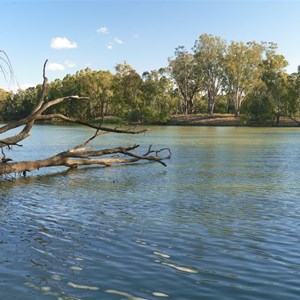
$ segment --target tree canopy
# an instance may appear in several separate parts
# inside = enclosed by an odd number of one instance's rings
[[[64,102],[50,109],[51,113],[62,112],[65,116],[85,120],[104,120],[106,116],[114,116],[121,120],[136,123],[152,123],[165,122],[173,114],[216,113],[232,113],[236,115],[242,114],[256,120],[275,120],[278,124],[280,117],[287,116],[291,117],[299,115],[300,81],[300,71],[289,75],[285,70],[288,63],[282,54],[277,53],[277,45],[273,43],[249,41],[251,42],[232,41],[228,42],[220,37],[202,33],[195,42],[190,52],[182,45],[175,49],[174,56],[169,58],[169,64],[157,70],[146,71],[140,74],[130,65],[126,62],[120,63],[115,66],[115,71],[86,69],[78,71],[74,75],[69,74],[62,79],[57,79],[49,83],[45,101],[51,101],[57,98],[69,95],[78,95],[84,97],[88,97],[89,101]],[[0,90],[0,115],[4,121],[16,120],[28,115],[36,104],[42,92],[42,84],[25,90],[19,90],[15,93]],[[0,71],[6,78],[11,66],[6,55],[2,50],[2,66]]]

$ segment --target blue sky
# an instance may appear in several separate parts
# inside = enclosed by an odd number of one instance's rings
[[[62,79],[66,74],[72,74],[81,69],[89,67],[95,70],[109,70],[113,71],[116,64],[126,61],[140,73],[166,66],[176,47],[183,44],[187,49],[191,49],[195,41],[201,34],[206,33],[220,36],[228,41],[261,41],[276,42],[279,46],[278,53],[283,54],[289,62],[288,72],[295,72],[300,64],[300,1],[224,1],[189,1],[153,0],[128,1],[124,0],[96,1],[71,0],[67,1],[54,0],[50,1],[0,0],[0,48],[6,52],[11,60],[18,83],[22,87],[38,84],[42,82],[42,67],[45,60],[49,58],[47,76],[51,82],[56,78]],[[0,87],[9,88],[3,77],[0,77]]]

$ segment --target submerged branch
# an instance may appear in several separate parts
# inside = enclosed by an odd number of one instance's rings
[[[20,173],[24,174],[31,171],[38,170],[42,168],[64,166],[71,168],[82,166],[95,165],[110,166],[121,163],[121,164],[136,162],[142,160],[147,161],[156,162],[166,166],[166,164],[162,161],[171,157],[169,156],[163,157],[147,155],[148,151],[145,155],[138,155],[131,152],[139,147],[139,145],[135,145],[128,147],[118,147],[92,151],[79,149],[80,150],[73,149],[59,153],[46,159],[30,161],[0,163],[0,174]],[[122,154],[125,156],[119,157],[111,157],[116,154]],[[101,157],[110,155],[108,156],[110,157],[104,158]],[[166,150],[170,153],[169,149]]]
[[[114,164],[144,161],[156,162],[166,166],[164,160],[171,158],[171,151],[167,148],[156,150],[152,150],[151,145],[145,154],[141,155],[131,152],[137,149],[140,145],[135,145],[128,147],[121,147],[98,150],[89,150],[92,148],[87,146],[90,142],[103,133],[139,134],[146,132],[146,129],[127,128],[127,129],[115,127],[114,128],[103,126],[103,114],[101,121],[97,124],[92,124],[88,122],[68,117],[62,114],[47,114],[45,113],[49,108],[66,101],[81,100],[90,99],[87,97],[71,96],[58,98],[47,102],[46,101],[48,79],[45,75],[46,61],[43,68],[43,77],[42,94],[36,106],[28,117],[19,120],[0,127],[0,134],[10,131],[10,130],[24,126],[18,133],[0,140],[0,148],[3,156],[0,162],[0,175],[16,173],[20,173],[24,175],[28,172],[42,168],[64,166],[71,168],[82,166],[95,165],[110,166]],[[70,123],[79,124],[90,128],[95,129],[95,133],[83,143],[69,150],[57,154],[51,157],[45,159],[37,160],[14,162],[4,154],[3,148],[11,149],[11,146],[16,145],[20,146],[19,142],[27,138],[36,120],[53,120],[55,119],[61,120]],[[163,151],[168,153],[165,157],[158,155]]]

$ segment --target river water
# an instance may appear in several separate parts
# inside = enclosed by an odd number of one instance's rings
[[[152,127],[150,132],[136,136],[107,134],[99,137],[94,143],[94,148],[141,143],[141,154],[151,143],[156,147],[170,147],[173,155],[166,168],[158,164],[143,164],[105,168],[90,168],[68,171],[64,169],[42,170],[34,172],[25,178],[0,180],[0,300],[65,299],[188,299],[299,299],[300,291],[300,183],[300,131],[296,128],[282,129],[274,128],[166,127]],[[35,126],[30,138],[23,142],[23,147],[15,147],[8,155],[16,160],[46,157],[80,143],[92,134],[92,130],[74,126],[44,126]]]

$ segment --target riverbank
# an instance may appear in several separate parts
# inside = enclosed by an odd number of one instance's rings
[[[105,116],[103,122],[104,125],[119,126],[130,125],[146,125],[179,126],[217,126],[224,127],[228,126],[243,127],[300,127],[300,117],[292,118],[289,117],[281,118],[279,124],[276,124],[276,120],[259,122],[254,120],[250,120],[242,116],[236,117],[230,114],[215,114],[211,115],[205,114],[196,114],[192,115],[175,115],[171,116],[169,120],[165,122],[144,123],[138,122],[133,122],[129,123],[116,116]],[[58,120],[52,120],[50,121],[38,121],[35,123],[42,124],[70,124],[64,121]],[[99,119],[95,119],[89,122],[93,123],[98,124],[100,120]],[[5,122],[0,119],[1,124]]]
[[[280,118],[279,124],[277,125],[275,119],[274,121],[258,122],[253,120],[249,120],[242,116],[237,117],[233,115],[225,114],[227,115],[221,114],[208,115],[206,114],[199,114],[195,115],[181,115],[173,116],[164,124],[167,125],[194,126],[238,126],[261,127],[300,127],[300,118]]]

